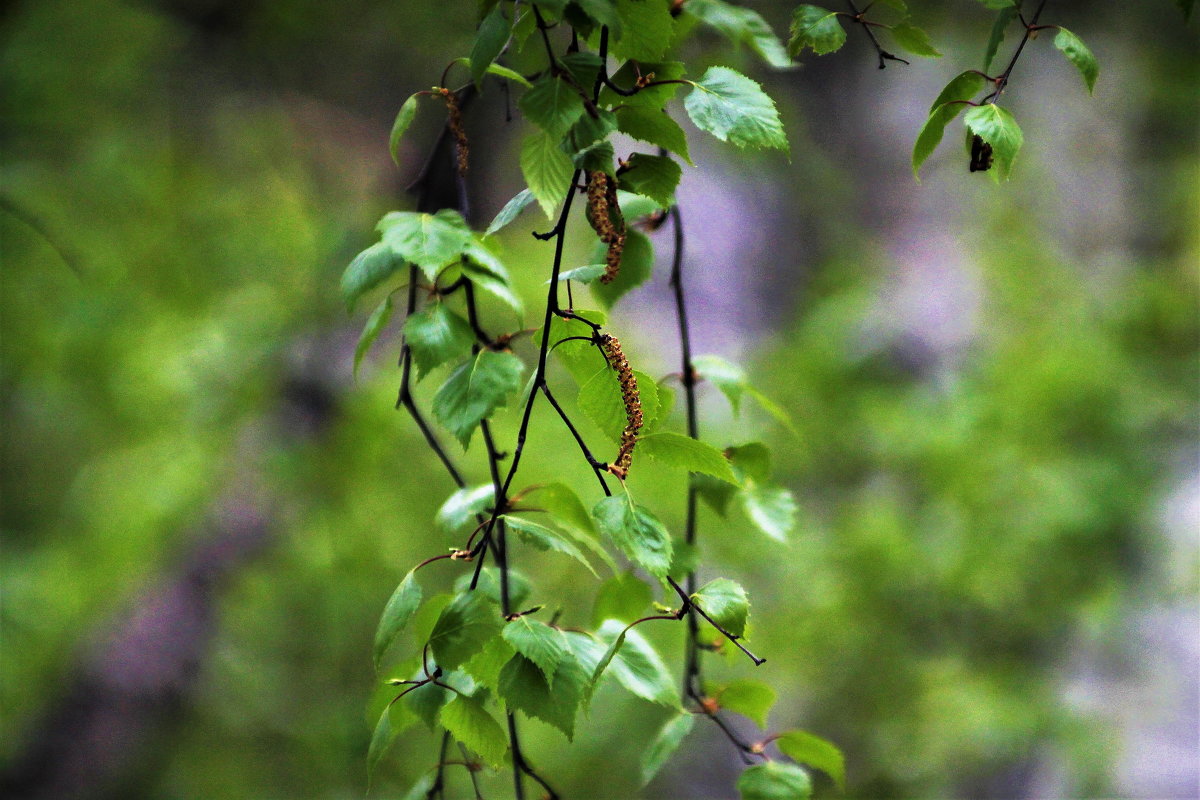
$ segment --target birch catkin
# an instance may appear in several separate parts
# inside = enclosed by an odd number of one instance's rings
[[[601,283],[610,283],[618,275],[626,237],[625,222],[619,206],[616,190],[616,180],[600,170],[589,172],[587,185],[588,207],[587,219],[603,243],[607,244],[606,261],[606,269],[600,278]]]
[[[617,374],[627,419],[626,425],[621,435],[617,457],[608,467],[608,471],[620,479],[625,480],[632,461],[632,453],[637,441],[638,433],[643,424],[643,417],[637,381],[627,359],[622,351],[620,343],[615,337],[602,333],[599,338],[600,347],[608,362]]]

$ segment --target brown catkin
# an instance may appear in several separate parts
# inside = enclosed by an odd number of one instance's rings
[[[619,206],[616,189],[616,181],[601,170],[596,170],[589,173],[587,186],[588,206],[588,219],[601,241],[607,245],[606,260],[606,269],[599,279],[603,283],[610,283],[618,275],[626,237],[625,222]]]
[[[638,433],[644,423],[637,381],[627,359],[622,351],[620,343],[615,337],[602,333],[599,338],[600,347],[608,362],[616,373],[621,390],[623,404],[626,412],[627,422],[620,439],[617,458],[608,466],[608,471],[623,481],[626,477],[632,460],[632,453],[637,441]]]
[[[448,111],[448,121],[450,130],[455,139],[457,163],[457,169],[460,176],[465,177],[468,169],[469,149],[469,143],[463,123],[461,111],[456,94],[447,88],[441,88],[440,92],[446,102]]]

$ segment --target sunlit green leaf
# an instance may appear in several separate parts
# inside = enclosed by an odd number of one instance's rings
[[[373,652],[375,669],[378,669],[385,653],[395,639],[412,618],[420,605],[422,598],[421,586],[416,582],[414,572],[410,571],[399,584],[389,599],[380,618],[375,635]]]
[[[891,34],[903,49],[915,55],[936,58],[942,55],[933,45],[929,36],[924,30],[906,22],[901,22],[891,27]]]
[[[969,130],[991,146],[996,168],[997,179],[1007,178],[1010,174],[1017,154],[1023,142],[1023,134],[1010,112],[994,104],[986,104],[969,109],[964,117],[964,122]]]
[[[690,596],[692,601],[701,609],[718,625],[726,631],[738,637],[744,636],[746,623],[749,613],[749,602],[745,589],[735,582],[725,578],[718,578],[711,581]]]
[[[526,188],[509,200],[496,216],[485,231],[484,236],[491,236],[509,224],[530,204],[534,202],[536,198],[531,190]]]
[[[740,775],[737,784],[742,800],[805,800],[811,796],[812,789],[810,777],[804,769],[795,765],[774,761],[769,761],[748,768]]]
[[[1054,44],[1079,71],[1090,93],[1092,92],[1099,73],[1099,65],[1094,55],[1078,36],[1065,28],[1060,27],[1054,39]]]
[[[843,753],[837,747],[826,740],[801,730],[795,730],[784,733],[775,740],[781,752],[796,761],[822,771],[829,775],[841,790],[845,791],[845,769]]]
[[[527,119],[540,127],[546,136],[557,141],[585,111],[579,92],[566,81],[554,74],[547,74],[535,83],[534,88],[524,93],[518,104]]]
[[[524,541],[543,551],[551,550],[566,554],[585,566],[593,575],[597,575],[593,566],[576,544],[573,539],[547,526],[525,519],[506,515],[504,518],[511,529],[517,532]]]
[[[716,355],[697,355],[692,358],[693,368],[700,377],[711,383],[726,396],[735,414],[740,412],[740,401],[747,385],[747,377],[745,371],[738,365]]]
[[[786,542],[789,534],[795,528],[798,509],[795,500],[790,491],[781,487],[769,485],[757,485],[748,481],[737,497],[743,511],[754,525],[767,536],[779,542]]]
[[[523,141],[520,158],[521,169],[529,188],[548,218],[552,218],[564,198],[571,181],[573,169],[570,157],[558,146],[558,139],[539,129],[528,135]]]
[[[775,148],[788,151],[788,144],[781,121],[773,100],[763,92],[759,84],[747,77],[727,67],[715,66],[709,68],[685,100],[685,109],[696,126],[740,148]]]
[[[673,61],[671,62],[627,62],[610,77],[611,82],[622,89],[627,90],[635,88],[639,76],[647,76],[653,74],[655,82],[666,82],[644,88],[627,97],[618,94],[607,88],[603,89],[600,96],[600,103],[604,106],[644,106],[662,109],[669,100],[673,98],[680,88],[680,84],[670,82],[680,80],[686,72],[683,62]]]
[[[619,441],[628,421],[616,373],[608,367],[602,367],[579,389],[578,404],[585,416],[614,441]],[[634,369],[633,374],[638,386],[643,410],[643,422],[653,419],[658,407],[657,387],[652,376]]]
[[[548,723],[563,732],[569,740],[573,738],[576,714],[591,675],[577,658],[563,659],[555,673],[553,690],[538,665],[518,652],[503,668],[500,675],[498,693],[505,701],[510,710],[519,711]]]
[[[382,283],[405,266],[405,260],[400,257],[385,242],[379,242],[359,253],[345,270],[341,279],[341,293],[348,310],[352,310],[357,300],[364,294]]]
[[[663,525],[647,510],[634,504],[627,495],[621,494],[602,499],[594,508],[592,513],[600,531],[611,539],[629,558],[642,566],[652,574],[661,577],[666,575],[671,566],[672,540]]]
[[[471,233],[460,213],[452,209],[443,209],[434,214],[414,212],[390,212],[382,218],[377,227],[382,235],[382,241],[393,249],[398,256],[417,265],[429,280],[434,281],[441,268],[458,260],[471,237]]]
[[[493,637],[487,641],[483,648],[468,660],[462,667],[478,684],[492,690],[497,689],[500,671],[503,667],[512,657],[515,651],[513,647],[501,637]]]
[[[641,767],[641,781],[643,785],[649,783],[674,753],[694,727],[695,715],[682,711],[668,719],[642,754]]]
[[[501,630],[502,620],[497,606],[480,592],[468,591],[457,595],[442,612],[430,636],[429,645],[434,656],[441,667],[448,670],[454,669],[483,648],[488,639],[496,635]]]
[[[654,259],[653,246],[648,236],[631,228],[626,231],[626,240],[621,261],[620,272],[611,283],[594,282],[588,286],[593,296],[604,308],[611,308],[625,294],[643,284],[652,274]],[[603,260],[604,245],[598,243],[594,257],[597,262]]]
[[[593,626],[598,627],[607,619],[614,619],[629,623],[643,616],[653,600],[653,592],[647,584],[630,571],[614,576],[603,583],[598,590],[593,606],[592,619]]]
[[[482,420],[504,405],[509,395],[519,389],[524,366],[520,359],[511,353],[483,350],[455,370],[435,395],[433,408],[435,417],[457,438],[465,449],[468,445],[472,434]]]
[[[617,14],[620,20],[621,36],[611,43],[611,51],[617,58],[643,61],[654,61],[664,54],[672,40],[673,22],[667,0],[616,0]]]
[[[662,147],[680,156],[691,165],[686,134],[676,121],[663,110],[647,106],[628,105],[618,109],[615,114],[619,130],[635,139]]]
[[[694,16],[719,31],[734,43],[747,45],[769,65],[776,68],[786,68],[792,64],[785,48],[763,17],[756,11],[719,0],[689,0],[683,7],[685,12]]]
[[[453,359],[466,355],[475,341],[475,335],[468,322],[450,309],[443,302],[432,302],[408,318],[404,326],[405,338],[417,367],[418,382],[431,370]]]
[[[479,698],[457,695],[440,710],[440,722],[454,738],[478,754],[485,763],[498,768],[508,749],[508,739],[506,733],[497,721],[485,708]]]
[[[474,487],[466,487],[456,490],[441,506],[435,518],[437,525],[447,533],[455,533],[469,524],[473,527],[475,523],[475,515],[480,514],[492,505],[494,494],[494,486],[490,483]]]
[[[776,699],[776,692],[772,687],[762,681],[739,679],[728,684],[714,692],[715,697],[721,707],[747,717],[761,728],[766,729],[768,724],[768,715]]]
[[[838,19],[838,14],[827,9],[811,5],[800,5],[794,11],[790,29],[791,35],[787,48],[792,57],[799,57],[805,49],[811,49],[816,54],[821,55],[836,51],[846,42],[846,32]]]
[[[679,707],[679,697],[673,674],[653,647],[636,629],[627,629],[625,624],[618,620],[607,620],[598,631],[599,638],[610,643],[611,654],[607,667],[622,686],[632,693],[649,701],[673,707]],[[598,666],[598,672],[593,675],[593,683],[604,670]]]
[[[569,655],[566,639],[562,632],[526,615],[507,622],[502,631],[502,636],[519,653],[535,663],[542,671],[548,683],[553,687],[553,676],[563,658]]]
[[[692,472],[703,473],[733,484],[738,484],[728,462],[719,450],[704,442],[674,432],[661,432],[641,436],[638,445],[643,454],[666,465]]]
[[[463,274],[477,286],[502,301],[520,318],[524,312],[524,305],[518,293],[513,289],[508,271],[497,255],[482,242],[473,239],[464,249],[463,254],[464,261],[462,266]]]

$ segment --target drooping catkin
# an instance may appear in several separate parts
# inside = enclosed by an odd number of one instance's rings
[[[596,170],[589,173],[587,186],[588,206],[587,218],[602,242],[607,245],[606,260],[606,269],[599,279],[603,283],[610,283],[618,275],[626,237],[625,222],[619,206],[616,189],[616,180],[601,170]]]
[[[617,457],[608,467],[608,471],[623,481],[626,477],[632,460],[632,453],[637,441],[639,431],[643,424],[643,417],[639,391],[636,378],[621,348],[620,342],[613,336],[602,333],[599,338],[599,345],[609,364],[616,372],[622,395],[622,400],[626,413],[627,422],[620,439]]]
[[[447,104],[449,129],[454,137],[458,172],[460,176],[465,177],[468,169],[469,149],[469,143],[463,123],[461,111],[457,96],[453,91],[444,87],[438,90]]]

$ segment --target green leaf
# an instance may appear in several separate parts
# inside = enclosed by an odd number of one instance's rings
[[[445,532],[454,534],[469,524],[473,527],[475,523],[475,516],[482,513],[492,505],[494,497],[494,487],[491,483],[474,487],[466,487],[456,490],[442,505],[436,515],[435,522]]]
[[[577,337],[591,338],[592,330],[589,326],[575,319],[566,319],[555,316],[551,322],[549,341],[553,354],[568,371],[579,385],[585,384],[606,362],[599,350],[589,341],[562,341],[568,338]],[[604,325],[608,317],[603,311],[583,310],[576,309],[573,313],[596,324]],[[540,341],[541,333],[535,334],[535,340]]]
[[[515,652],[514,648],[501,637],[492,637],[480,651],[473,656],[461,668],[474,679],[476,683],[494,691],[498,685],[499,675],[504,665],[511,659]]]
[[[524,93],[518,104],[526,118],[541,128],[546,136],[557,141],[585,111],[580,94],[564,80],[553,74],[547,74],[536,82],[533,88]]]
[[[422,599],[422,589],[416,581],[414,572],[410,570],[396,588],[386,604],[378,624],[375,636],[373,652],[375,669],[378,670],[384,655],[395,639],[412,618],[419,607]]]
[[[630,692],[646,700],[675,708],[679,708],[679,699],[672,672],[666,666],[661,657],[649,642],[636,629],[630,629],[618,620],[606,620],[598,632],[599,640],[609,642],[610,648],[593,673],[593,686],[604,670],[603,664],[608,666],[619,683]]]
[[[393,728],[391,721],[391,703],[384,708],[371,737],[367,755],[368,777],[368,788],[375,769],[394,741],[398,731]]]
[[[597,282],[589,286],[592,296],[605,308],[611,308],[625,294],[644,283],[652,273],[654,261],[653,246],[648,236],[631,228],[626,231],[626,240],[622,256],[620,272],[614,280],[607,284]],[[598,261],[603,260],[605,248],[603,244],[598,243],[593,258]]]
[[[511,710],[517,710],[548,723],[563,732],[570,741],[573,737],[576,712],[583,699],[590,675],[576,657],[563,659],[555,673],[553,690],[539,667],[532,661],[518,653],[501,670],[498,692]]]
[[[406,263],[383,241],[369,247],[357,255],[343,273],[341,280],[341,292],[348,310],[352,311],[356,302],[361,296],[382,283],[403,267]]]
[[[774,102],[755,81],[729,68],[716,66],[709,68],[686,99],[684,105],[689,116],[697,127],[740,148],[775,148],[788,151],[788,143]]]
[[[507,515],[503,517],[509,526],[521,536],[522,540],[543,551],[553,550],[570,556],[586,567],[595,576],[599,577],[593,566],[583,553],[570,538],[547,526],[525,519]]]
[[[509,37],[511,26],[504,16],[501,5],[497,4],[481,21],[473,43],[469,59],[471,77],[477,89],[482,90],[482,80],[488,69],[502,51]]]
[[[1010,112],[994,103],[971,108],[964,117],[964,122],[969,130],[991,146],[999,179],[1009,177],[1016,156],[1023,142],[1023,134]]]
[[[353,375],[356,381],[359,367],[362,360],[374,342],[385,328],[390,320],[393,309],[392,295],[388,294],[372,313],[364,327],[355,349],[353,367]]]
[[[741,679],[730,683],[715,692],[715,698],[722,708],[744,715],[761,728],[766,730],[768,723],[768,715],[776,699],[776,693],[772,687],[760,681]]]
[[[1060,27],[1053,43],[1079,71],[1088,89],[1089,93],[1093,92],[1095,83],[1099,73],[1099,65],[1094,55],[1078,36],[1065,28]]]
[[[763,410],[794,435],[799,435],[790,415],[785,408],[765,395],[753,386],[747,384],[746,392]]]
[[[966,104],[958,101],[951,101],[935,107],[920,130],[913,149],[912,158],[913,175],[919,182],[919,170],[921,166],[942,140],[946,125],[965,109],[970,107]]]
[[[382,241],[392,248],[398,256],[417,265],[431,282],[435,280],[441,268],[458,260],[471,238],[470,230],[459,212],[452,209],[443,209],[434,214],[411,212],[391,212],[383,217],[377,227],[382,234]]]
[[[771,761],[745,769],[739,777],[737,784],[742,800],[805,800],[811,796],[812,786],[808,774],[801,767],[776,761]]]
[[[440,722],[455,739],[478,754],[484,762],[493,767],[499,767],[508,749],[507,735],[495,718],[485,709],[481,700],[463,695],[457,695],[440,711]]]
[[[735,582],[725,578],[716,578],[691,595],[693,602],[709,616],[717,624],[736,637],[744,636],[746,623],[749,613],[749,602],[745,589]]]
[[[474,239],[464,248],[463,274],[477,286],[505,303],[520,319],[524,312],[523,302],[518,294],[513,289],[508,271],[498,257],[485,245],[480,241]]]
[[[607,139],[610,134],[617,129],[617,119],[613,112],[606,110],[599,110],[596,117],[584,113],[572,126],[566,136],[565,148],[569,143],[568,151],[574,153],[588,149],[597,142]]]
[[[643,786],[649,783],[674,753],[694,727],[695,716],[689,712],[683,711],[668,719],[642,754],[641,767],[641,781]]]
[[[981,4],[990,9],[997,10],[1012,7],[1019,7],[1019,0],[978,0]]]
[[[480,573],[480,578],[474,591],[483,594],[499,607],[502,602],[502,587],[500,577],[500,570],[494,567],[485,567]],[[508,592],[511,605],[520,607],[531,596],[533,587],[529,579],[510,567],[508,571]],[[473,571],[466,571],[457,578],[454,585],[454,591],[459,594],[469,591],[473,575]]]
[[[429,645],[439,666],[446,670],[454,669],[483,648],[487,641],[499,632],[502,624],[499,609],[491,600],[478,591],[467,591],[456,596],[440,615],[430,636]]]
[[[526,615],[508,622],[502,630],[502,636],[516,651],[536,664],[543,673],[548,684],[552,686],[554,673],[563,659],[570,656],[566,640],[562,631],[551,627]]]
[[[794,10],[791,25],[791,36],[787,48],[790,55],[798,58],[807,47],[819,56],[840,49],[846,40],[846,33],[838,18],[838,14],[823,8],[811,5],[800,5]]]
[[[551,514],[558,523],[585,538],[595,539],[597,532],[590,516],[577,495],[571,487],[564,483],[555,482],[538,487],[536,491],[536,505]]]
[[[484,236],[491,236],[509,224],[530,204],[535,200],[534,192],[526,188],[509,200],[496,216],[486,230]]]
[[[430,730],[434,730],[437,726],[439,713],[442,707],[455,696],[455,692],[433,683],[428,683],[406,693],[403,702],[406,708],[423,721]],[[415,681],[425,677],[421,671],[412,676]],[[445,682],[446,675],[440,681]]]
[[[520,388],[524,365],[519,358],[511,353],[483,350],[457,368],[434,396],[434,415],[460,442],[466,450],[472,434],[482,419],[489,417],[496,409],[505,406],[508,395]]]
[[[801,730],[793,730],[783,734],[775,740],[781,752],[796,761],[822,771],[831,777],[840,790],[845,791],[845,768],[843,755],[837,747],[826,740]]]
[[[668,156],[657,156],[640,153],[634,153],[628,160],[629,169],[621,174],[620,181],[622,188],[651,198],[665,206],[674,204],[674,195],[682,173],[679,165]]]
[[[532,88],[533,84],[525,77],[512,69],[496,63],[491,63],[486,70],[487,73],[519,84],[527,88]]]
[[[700,377],[710,382],[726,396],[735,414],[740,413],[740,400],[747,386],[747,377],[745,371],[738,365],[716,355],[697,355],[692,358],[692,366]]]
[[[621,20],[617,13],[616,6],[614,0],[574,0],[577,5],[593,20],[598,24],[608,26],[612,35],[619,38],[621,34]]]
[[[976,71],[968,70],[958,75],[946,84],[933,103],[930,108],[931,114],[944,104],[954,101],[968,101],[975,97],[988,83],[987,79]],[[960,109],[966,104],[959,103]]]
[[[652,590],[647,584],[630,571],[614,576],[601,584],[594,602],[592,616],[593,627],[599,627],[606,619],[616,619],[628,624],[642,617],[653,599]]]
[[[691,472],[703,473],[733,484],[738,484],[728,462],[719,450],[704,442],[674,432],[659,432],[640,437],[638,446],[642,453],[664,464]]]
[[[622,89],[627,90],[635,88],[639,76],[647,76],[653,74],[656,82],[669,81],[668,82],[646,87],[627,97],[621,96],[607,88],[602,89],[600,97],[600,105],[609,107],[628,106],[649,106],[659,111],[673,98],[680,88],[680,84],[669,82],[680,80],[686,72],[683,62],[671,61],[672,62],[639,63],[627,62],[610,77],[611,82]]]
[[[405,100],[398,112],[389,135],[389,152],[394,163],[399,167],[399,146],[403,136],[414,120],[420,95],[415,93]]]
[[[682,128],[662,109],[636,105],[630,105],[617,109],[615,114],[618,130],[637,140],[662,147],[681,156],[684,160],[691,164],[686,135]]]
[[[549,135],[544,130],[538,130],[527,136],[523,141],[520,159],[521,168],[527,184],[547,217],[552,219],[570,184],[573,172],[573,168],[570,157],[559,148],[557,138]]]
[[[468,353],[475,341],[475,335],[468,322],[452,311],[443,302],[433,302],[409,317],[404,326],[405,337],[417,367],[418,381],[427,375],[430,370]]]
[[[1004,39],[1007,28],[1018,12],[1016,8],[1010,6],[999,11],[993,24],[985,52],[983,71],[988,72],[998,50]]]
[[[924,57],[939,58],[942,54],[933,45],[928,34],[923,30],[906,22],[901,22],[891,27],[891,32],[898,45],[910,53]]]
[[[795,500],[790,492],[782,487],[767,485],[756,485],[748,480],[746,485],[737,497],[743,511],[758,530],[762,532],[770,538],[780,542],[786,542],[789,533],[795,528],[798,509]]]
[[[400,800],[426,800],[433,786],[436,779],[436,774],[432,771],[428,771],[419,778],[409,789]]]
[[[720,32],[733,43],[747,45],[770,66],[780,69],[791,66],[791,61],[785,48],[768,24],[758,12],[719,0],[689,0],[684,6],[684,10]]]
[[[621,60],[653,61],[663,56],[673,39],[673,20],[666,0],[616,0],[616,8],[620,23],[621,35],[611,43],[611,53]]]
[[[672,540],[663,525],[647,510],[634,504],[627,495],[616,495],[602,499],[594,508],[592,513],[600,531],[607,536],[632,560],[660,579],[667,574],[671,566]]]
[[[627,422],[627,417],[616,373],[611,368],[603,367],[579,389],[578,402],[580,409],[588,419],[615,442],[619,442]],[[634,369],[633,374],[637,382],[643,410],[643,424],[654,419],[658,407],[657,386],[650,375]]]
[[[587,284],[599,277],[606,271],[607,265],[603,263],[586,265],[559,273],[559,281],[573,280],[585,284]]]

